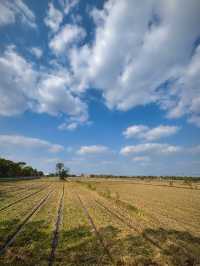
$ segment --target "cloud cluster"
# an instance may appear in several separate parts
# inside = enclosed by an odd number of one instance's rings
[[[53,32],[55,32],[59,29],[60,25],[61,24],[63,19],[63,15],[62,12],[55,8],[52,2],[50,2],[49,5],[47,14],[44,20],[44,22],[48,28],[49,27]]]
[[[0,115],[6,116],[10,116],[22,113],[31,107],[35,94],[35,87],[37,75],[32,66],[32,64],[27,61],[15,51],[13,46],[7,48],[7,49],[4,53],[0,58],[0,74],[1,78],[0,87]]]
[[[143,125],[135,125],[128,127],[123,133],[123,135],[127,138],[135,138],[144,139],[148,141],[153,141],[161,138],[170,136],[176,134],[179,130],[180,128],[176,126],[168,126],[162,125],[152,128],[147,127],[149,126]]]
[[[42,57],[43,53],[42,49],[38,47],[32,47],[30,50],[33,55],[38,59],[40,59]]]
[[[96,25],[95,38],[91,46],[86,44],[80,48],[73,49],[70,55],[71,69],[77,81],[79,90],[85,90],[90,82],[95,87],[102,91],[106,103],[109,108],[114,108],[125,111],[138,106],[153,103],[158,104],[161,108],[165,109],[169,117],[173,118],[187,115],[190,122],[199,124],[199,96],[200,98],[199,85],[200,79],[198,74],[199,70],[199,49],[197,40],[200,34],[200,17],[199,13],[200,7],[200,2],[196,0],[189,1],[185,0],[167,1],[155,1],[157,0],[139,2],[135,0],[129,0],[119,1],[113,0],[106,2],[102,10],[95,10],[95,21]],[[94,9],[90,16],[94,17]]]
[[[56,54],[61,54],[67,50],[71,44],[77,43],[84,38],[86,34],[83,28],[75,25],[67,24],[53,37],[54,38],[50,41],[49,46],[53,51]]]
[[[193,123],[200,127],[200,74],[199,76],[200,70],[200,44],[195,50],[190,62],[187,66],[183,71],[182,75],[176,83],[175,86],[176,86],[175,90],[171,92],[172,97],[177,95],[179,98],[178,105],[176,101],[171,101],[172,108],[168,113],[169,118],[178,118],[185,114],[189,115],[189,117],[188,121]]]
[[[18,149],[19,152],[22,149],[28,149],[26,150],[33,149],[44,149],[50,152],[56,153],[64,150],[63,146],[62,146],[58,144],[53,144],[45,140],[40,139],[36,138],[32,138],[19,135],[0,135],[0,145],[1,151],[5,150],[7,151],[11,151],[17,149]]]
[[[60,26],[62,23],[65,15],[68,15],[71,10],[78,4],[79,0],[59,0],[58,4],[60,5],[60,9],[56,8],[53,2],[49,2],[48,9],[46,16],[44,19],[44,22],[47,27],[49,27],[52,32],[55,33],[60,29]]]
[[[35,16],[28,6],[21,0],[13,0],[15,1],[3,0],[5,1],[0,1],[0,26],[4,26],[10,24],[14,24],[18,19],[25,25],[27,25],[33,28],[36,28],[35,17]]]
[[[151,161],[149,156],[160,155],[170,155],[175,154],[183,149],[181,147],[164,143],[146,142],[148,143],[144,143],[133,145],[123,147],[120,152],[121,155],[128,155],[143,154],[143,156],[134,157],[133,160],[135,162],[147,162]],[[176,134],[180,129],[179,127],[175,126],[168,126],[160,125],[156,127],[150,128],[149,126],[143,125],[133,125],[129,127],[123,132],[123,134],[127,139],[131,138],[135,138],[147,141],[153,141],[166,137]],[[147,156],[144,155],[149,155]]]
[[[69,13],[79,2],[79,0],[60,0],[60,3],[62,7],[64,10],[65,15],[69,14]]]
[[[143,153],[161,155],[165,155],[174,154],[180,151],[181,151],[181,147],[167,144],[163,143],[145,143],[143,144],[139,144],[130,146],[126,146],[121,149],[120,153],[123,155],[131,155]]]
[[[75,121],[79,123],[86,121],[88,117],[87,110],[87,105],[77,96],[73,94],[69,87],[70,83],[66,70],[55,70],[48,72],[47,70],[43,71],[36,71],[33,65],[15,51],[15,47],[9,47],[0,58],[0,74],[1,78],[0,89],[0,115],[6,116],[10,116],[19,114],[29,110],[40,113],[47,113],[51,115],[58,116],[59,114],[63,114],[70,118],[70,122]]]
[[[92,145],[90,146],[84,146],[80,147],[80,149],[76,152],[80,155],[89,155],[104,154],[109,151],[108,147],[101,145]]]
[[[200,46],[199,42],[200,30],[200,0],[190,0],[161,1],[153,0],[148,1],[126,0],[122,1],[112,0],[106,1],[103,8],[99,10],[95,8],[89,13],[95,24],[94,39],[84,43],[87,31],[79,25],[69,22],[64,25],[64,16],[69,14],[72,9],[78,4],[78,0],[60,0],[56,5],[49,3],[48,9],[44,22],[50,30],[48,45],[59,69],[43,69],[41,74],[35,70],[32,64],[18,54],[15,50],[8,47],[0,58],[0,72],[2,79],[0,86],[0,115],[13,115],[21,113],[29,109],[39,112],[45,112],[53,115],[66,114],[74,118],[68,122],[60,125],[60,129],[75,129],[80,123],[86,123],[88,118],[87,105],[82,99],[82,94],[89,88],[95,88],[101,91],[106,105],[110,108],[126,111],[137,106],[142,106],[153,103],[165,110],[168,118],[178,118],[185,115],[189,122],[200,126]],[[35,26],[35,15],[22,0],[9,1],[5,0],[0,2],[0,26],[15,22],[18,17],[31,26]],[[173,127],[162,126],[154,129],[140,128],[141,132],[135,135],[149,141],[174,134],[178,129]],[[130,128],[124,133],[127,138],[133,135],[136,128]],[[40,48],[32,48],[32,53],[39,58],[41,54]],[[67,61],[67,65],[60,64],[61,60]]]

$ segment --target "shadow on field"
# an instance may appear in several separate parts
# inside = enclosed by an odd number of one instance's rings
[[[157,230],[147,229],[140,235],[129,234],[123,235],[119,229],[112,226],[100,228],[99,232],[117,265],[143,265],[147,266],[170,264],[168,265],[184,266],[200,265],[200,238],[194,236],[187,232],[171,230],[166,230],[161,228]],[[59,243],[56,252],[56,256],[55,265],[112,265],[111,261],[104,251],[103,247],[100,245],[99,241],[90,227],[80,226],[68,230],[62,229],[60,232]],[[48,222],[44,220],[38,221],[30,221],[21,232],[6,253],[0,257],[0,265],[47,265],[48,260],[51,248],[52,234],[50,231]],[[0,244],[2,244],[6,237],[16,225],[20,221],[15,220],[6,220],[0,222]],[[152,239],[154,243],[158,243],[159,249],[146,239]]]

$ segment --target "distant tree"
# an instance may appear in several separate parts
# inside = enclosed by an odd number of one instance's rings
[[[30,166],[25,166],[22,170],[22,176],[35,176],[36,174],[35,170]]]
[[[69,169],[67,168],[65,169],[63,169],[60,174],[60,179],[64,179],[68,177],[69,173]]]
[[[16,163],[19,167],[23,168],[26,164],[25,162],[18,162]]]
[[[56,166],[56,172],[58,176],[59,176],[61,180],[63,180],[68,177],[69,173],[69,168],[65,168],[64,164],[62,163],[57,163]]]
[[[40,176],[44,176],[44,175],[43,171],[38,171],[38,175]]]
[[[60,162],[56,164],[56,172],[58,175],[59,177],[61,173],[64,168],[64,164]]]

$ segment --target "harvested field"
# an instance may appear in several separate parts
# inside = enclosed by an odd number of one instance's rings
[[[96,180],[62,181],[51,179],[0,183],[0,265],[178,265],[200,265],[200,190],[186,187],[181,183],[176,182],[176,186],[168,186],[164,183],[151,181],[152,183],[94,179]]]

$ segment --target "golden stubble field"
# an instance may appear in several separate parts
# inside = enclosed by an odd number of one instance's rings
[[[126,180],[125,181],[113,180],[89,179],[61,181],[51,178],[31,181],[5,182],[0,182],[0,265],[178,265],[200,265],[200,189],[198,184],[192,187],[185,185],[178,181],[170,185],[166,182],[160,181],[147,182]]]

